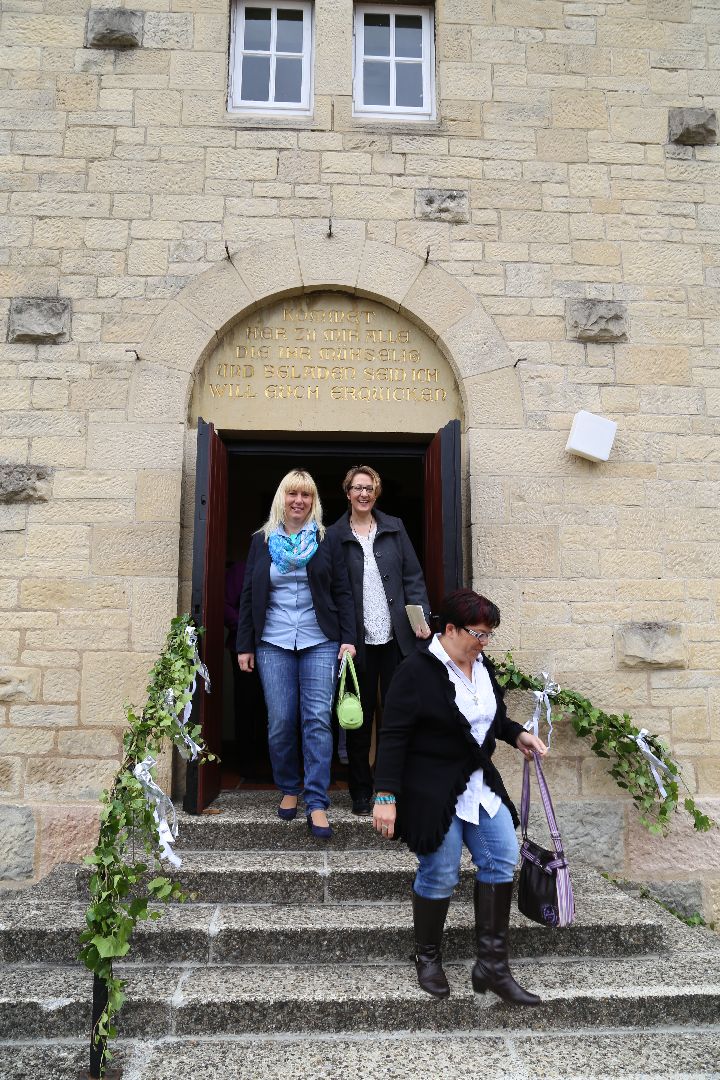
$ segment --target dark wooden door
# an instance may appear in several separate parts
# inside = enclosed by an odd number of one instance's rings
[[[454,419],[440,429],[428,447],[425,457],[424,524],[424,562],[425,578],[432,611],[436,612],[443,595],[464,585],[462,557],[462,535],[460,422]]]
[[[226,549],[228,486],[227,449],[213,427],[199,418],[198,423],[191,610],[195,624],[206,628],[199,640],[200,655],[209,671],[212,693],[207,693],[200,679],[197,683],[193,703],[193,720],[201,725],[203,737],[211,753],[220,755],[222,739],[224,640],[224,592]],[[200,814],[220,792],[221,772],[219,761],[200,765],[188,762],[184,810]]]

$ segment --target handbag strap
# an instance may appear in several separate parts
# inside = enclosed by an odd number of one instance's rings
[[[548,826],[555,850],[557,854],[563,855],[562,841],[557,824],[549,790],[540,763],[539,755],[533,750],[533,756],[538,784]],[[521,804],[521,826],[523,839],[527,839],[527,833],[530,799],[530,775],[529,762],[526,757],[524,763]]]
[[[346,673],[349,668],[356,696],[360,698],[360,691],[357,677],[353,660],[349,653],[345,652],[341,661],[340,674],[339,696],[340,700],[345,694]]]

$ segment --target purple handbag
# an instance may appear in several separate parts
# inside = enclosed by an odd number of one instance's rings
[[[568,867],[555,817],[550,795],[537,753],[533,752],[536,774],[554,850],[544,849],[527,838],[527,833],[530,798],[530,772],[529,761],[525,759],[524,766],[520,817],[523,841],[520,851],[521,863],[518,890],[518,908],[526,917],[541,924],[556,927],[570,926],[575,916],[573,891]]]

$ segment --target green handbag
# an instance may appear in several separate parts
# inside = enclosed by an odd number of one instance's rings
[[[340,726],[345,729],[352,730],[359,728],[363,722],[363,715],[358,682],[352,657],[346,652],[341,663],[340,674],[340,681],[336,711]],[[345,689],[346,674],[349,667],[355,692]]]

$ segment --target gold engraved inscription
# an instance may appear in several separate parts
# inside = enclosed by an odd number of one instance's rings
[[[256,428],[281,426],[293,417],[304,427],[304,417],[317,414],[318,420],[307,420],[308,427],[322,428],[323,405],[328,407],[327,419],[336,419],[335,403],[348,403],[365,431],[378,407],[389,412],[379,429],[393,430],[393,423],[405,424],[399,417],[393,422],[389,414],[398,411],[413,417],[409,430],[433,430],[436,418],[420,419],[427,409],[437,409],[437,421],[458,413],[459,402],[452,372],[438,348],[425,333],[397,312],[381,305],[325,290],[294,301],[279,302],[252,313],[220,342],[196,391],[197,415],[219,415],[226,426],[249,422]],[[255,417],[253,399],[270,403]]]

